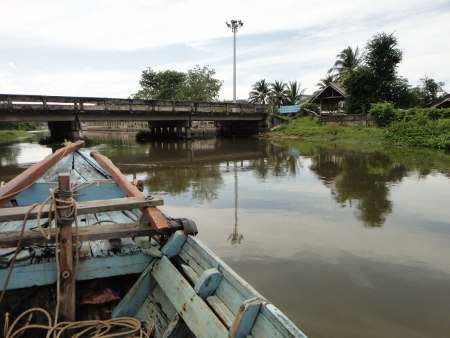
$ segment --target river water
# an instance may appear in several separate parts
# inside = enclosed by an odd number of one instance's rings
[[[199,229],[199,238],[240,275],[283,312],[309,337],[450,337],[450,155],[438,150],[406,148],[341,146],[294,141],[247,138],[155,142],[148,144],[137,144],[132,133],[89,133],[85,135],[99,141],[100,145],[90,148],[108,156],[130,179],[139,179],[145,181],[145,194],[163,194],[165,204],[161,209],[173,217],[186,217],[195,221]],[[35,143],[22,143],[0,148],[0,179],[6,181],[52,151]]]

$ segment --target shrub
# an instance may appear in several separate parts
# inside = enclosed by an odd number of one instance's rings
[[[385,103],[381,103],[371,104],[371,107],[369,111],[369,115],[374,115],[378,126],[381,127],[386,127],[398,118],[398,111],[394,106],[393,104],[386,102]]]

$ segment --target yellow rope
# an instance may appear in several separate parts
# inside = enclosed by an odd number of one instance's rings
[[[9,319],[5,320],[4,334],[5,338],[13,338],[18,336],[27,330],[32,329],[40,329],[47,330],[47,337],[52,337],[59,338],[69,331],[73,332],[76,330],[79,332],[72,333],[71,338],[78,338],[83,337],[102,338],[125,337],[134,337],[149,338],[154,330],[154,325],[149,321],[140,321],[131,317],[127,317],[104,320],[92,320],[73,322],[64,322],[52,324],[52,319],[50,315],[46,310],[39,308],[33,308],[24,312],[8,327]],[[14,331],[15,327],[23,317],[32,312],[41,312],[46,316],[48,325],[33,324],[21,327]],[[143,325],[147,325],[148,329],[143,329]],[[111,332],[113,329],[120,332]]]

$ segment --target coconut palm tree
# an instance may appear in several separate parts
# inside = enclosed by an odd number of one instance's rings
[[[269,83],[266,82],[265,79],[261,79],[261,80],[256,82],[252,87],[252,91],[249,94],[249,99],[248,99],[251,103],[258,104],[266,104],[269,102],[270,96],[270,92]]]
[[[287,89],[287,85],[282,80],[280,81],[275,80],[275,82],[271,84],[270,92],[271,96],[271,99],[275,106],[280,107],[286,102]]]
[[[285,103],[288,105],[293,105],[300,104],[303,100],[302,94],[304,93],[305,89],[301,89],[301,83],[297,82],[297,80],[294,81],[290,81],[288,85],[287,83],[286,90],[286,96]]]
[[[331,71],[334,69],[330,69],[330,71],[328,71],[325,77],[320,79],[318,83],[315,85],[319,87],[319,91],[321,91],[326,88],[329,84],[337,81],[337,74],[333,74]]]
[[[337,76],[336,80],[340,81],[342,79],[347,75],[349,71],[357,68],[360,64],[363,57],[362,53],[360,53],[358,45],[354,51],[351,46],[349,46],[343,50],[338,54],[336,56],[337,59],[332,69],[337,72]]]

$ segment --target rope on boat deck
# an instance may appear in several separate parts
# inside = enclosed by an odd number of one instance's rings
[[[155,326],[150,321],[140,321],[131,317],[127,317],[104,320],[91,320],[75,322],[63,322],[52,324],[52,320],[50,315],[46,310],[39,308],[33,308],[22,313],[12,324],[9,328],[9,319],[7,314],[5,322],[4,337],[9,338],[20,337],[27,329],[40,329],[47,330],[47,338],[52,337],[57,338],[64,337],[68,331],[80,330],[75,333],[71,333],[72,338],[88,337],[95,338],[131,337],[150,338]],[[13,330],[22,317],[30,314],[27,322],[31,321],[32,312],[41,312],[47,317],[48,325],[40,325],[38,324],[26,325],[14,331]],[[143,329],[143,325],[147,325],[147,329]],[[119,332],[113,332],[119,330]]]

